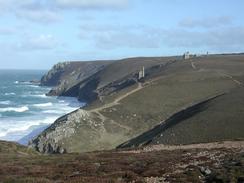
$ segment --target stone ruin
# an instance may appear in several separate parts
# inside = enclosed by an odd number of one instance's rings
[[[143,65],[142,70],[139,71],[138,76],[138,80],[143,79],[145,76],[145,69]]]

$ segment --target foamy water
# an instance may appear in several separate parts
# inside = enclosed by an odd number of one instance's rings
[[[40,79],[44,72],[42,71],[0,71],[0,139],[3,140],[19,141],[34,131],[38,131],[39,128],[47,127],[51,124],[58,118],[63,115],[75,110],[79,107],[83,106],[83,103],[78,102],[76,99],[72,98],[63,97],[59,98],[55,97],[51,97],[44,95],[51,89],[47,87],[41,87],[37,85],[33,85],[29,82],[22,82],[25,81],[29,81],[35,79]]]
[[[21,106],[23,107],[14,107],[0,108],[0,112],[18,112],[18,113],[27,111],[30,109],[26,106]]]

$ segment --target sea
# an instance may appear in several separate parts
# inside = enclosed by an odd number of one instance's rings
[[[25,145],[27,144],[29,140],[37,135],[51,124],[58,118],[63,115],[75,110],[80,107],[84,106],[84,103],[80,102],[75,98],[67,97],[54,97],[46,96],[46,93],[52,88],[48,87],[39,86],[38,84],[34,84],[30,81],[36,80],[40,80],[42,76],[46,73],[46,71],[36,70],[0,70],[0,140],[15,141]]]

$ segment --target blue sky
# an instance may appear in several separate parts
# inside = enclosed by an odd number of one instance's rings
[[[82,60],[119,59],[124,57],[145,56],[155,56],[178,55],[186,51],[197,53],[203,53],[208,51],[212,53],[235,52],[244,52],[244,15],[243,10],[244,4],[244,0],[204,0],[200,1],[192,0],[20,0],[0,0],[0,69],[8,68],[21,69],[49,69],[54,63],[65,61]]]

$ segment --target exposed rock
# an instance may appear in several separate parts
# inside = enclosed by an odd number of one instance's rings
[[[31,141],[30,140],[29,146],[42,153],[57,153],[76,152],[80,152],[93,151],[99,149],[112,149],[114,143],[118,143],[123,141],[120,133],[123,133],[123,130],[119,133],[109,132],[106,128],[103,123],[96,114],[93,114],[81,109],[79,109],[58,119],[48,128],[38,136]],[[112,128],[112,124],[111,126],[108,128]]]
[[[41,81],[41,85],[50,86],[54,86],[58,85],[61,79],[62,79],[62,75],[65,71],[65,70],[70,63],[71,62],[62,62],[64,63],[59,63],[53,66],[53,67],[47,74],[42,77]]]
[[[40,80],[31,80],[30,83],[33,84],[39,85],[40,84]]]
[[[206,176],[208,176],[212,173],[210,169],[206,167],[200,167],[200,169],[201,173],[205,175]]]
[[[69,62],[59,63],[54,66],[46,75],[42,77],[41,81],[41,85],[50,86],[54,86],[47,95],[52,96],[64,96],[75,97],[84,102],[89,103],[115,92],[123,89],[134,84],[138,81],[138,72],[141,67],[146,67],[147,76],[151,75],[151,74],[162,70],[163,66],[167,65],[174,57],[164,58],[159,58],[155,57],[153,58],[136,58],[126,59],[115,61],[103,61],[81,62]],[[156,64],[159,67],[153,68]]]
[[[81,110],[77,110],[77,112],[73,112],[60,118],[52,125],[37,137],[30,141],[29,146],[42,153],[65,153],[66,149],[62,146],[62,140],[63,140],[70,137],[71,136],[75,133],[76,123],[79,123],[80,119],[81,118],[87,116],[86,112],[80,109]]]
[[[88,78],[101,70],[107,65],[111,63],[112,62],[106,61],[92,61],[90,62],[67,62],[59,63],[53,66],[53,67],[47,74],[42,77],[41,81],[41,85],[48,86],[55,86],[51,90],[47,95],[54,96],[60,96],[58,95],[66,96],[67,90],[68,90],[81,82],[83,82]],[[77,95],[68,93],[72,96],[77,97]]]
[[[229,56],[212,56],[207,58],[196,58],[195,63],[200,70],[193,70],[189,61],[177,61],[176,58],[134,58],[111,62],[107,65],[98,67],[87,63],[82,68],[77,66],[81,63],[69,63],[57,68],[60,72],[65,67],[64,71],[59,78],[59,84],[49,93],[54,95],[71,96],[87,102],[87,106],[82,110],[78,110],[64,116],[55,121],[55,123],[33,140],[29,145],[41,152],[51,153],[66,152],[83,152],[88,151],[110,149],[122,144],[120,147],[130,147],[151,144],[186,144],[226,140],[239,138],[243,138],[243,91],[241,82],[243,77],[243,57]],[[138,71],[143,65],[145,68],[145,77],[142,81],[138,81]],[[218,74],[223,71],[232,74],[233,76]],[[227,94],[217,97],[212,97],[223,93]],[[227,110],[224,106],[232,106]],[[159,124],[160,120],[164,123]]]

